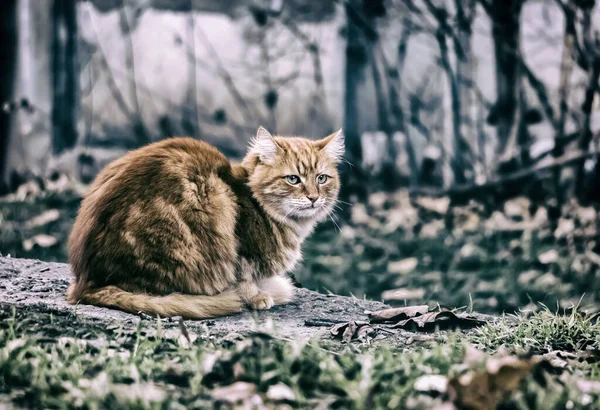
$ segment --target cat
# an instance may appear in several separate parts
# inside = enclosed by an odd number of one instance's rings
[[[242,312],[245,307],[260,310],[291,301],[294,287],[287,275],[301,258],[301,245],[317,224],[333,212],[340,187],[338,167],[344,153],[344,136],[342,130],[316,141],[304,138],[274,136],[260,126],[241,164],[232,165],[224,155],[208,143],[185,137],[166,139],[130,152],[106,166],[97,176],[82,203],[68,241],[69,259],[75,279],[67,291],[67,301],[72,304],[81,303],[162,317],[181,316],[187,319],[205,319]]]

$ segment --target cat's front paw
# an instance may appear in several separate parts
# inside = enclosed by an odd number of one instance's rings
[[[274,304],[273,298],[268,293],[261,292],[255,296],[250,299],[247,303],[250,308],[254,310],[267,310],[271,308]]]

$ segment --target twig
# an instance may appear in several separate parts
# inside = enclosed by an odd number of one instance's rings
[[[230,93],[233,97],[236,103],[240,108],[247,122],[254,123],[256,116],[239,91],[232,77],[223,64],[217,52],[212,44],[207,37],[203,30],[199,27],[196,28],[204,45],[211,57],[215,62],[217,66],[219,75],[220,75]]]
[[[494,186],[516,181],[526,178],[540,172],[549,171],[558,168],[572,165],[589,158],[600,154],[600,150],[596,150],[583,153],[578,150],[554,159],[551,163],[542,165],[538,164],[527,169],[514,172],[505,176],[494,178],[482,184],[460,184],[445,190],[428,189],[424,188],[411,190],[411,193],[419,195],[425,195],[437,197],[441,196],[457,194],[463,194],[475,190],[490,188]]]

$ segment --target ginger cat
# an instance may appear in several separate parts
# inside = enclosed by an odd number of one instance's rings
[[[180,316],[189,319],[203,319],[241,312],[245,304],[252,309],[270,309],[273,305],[289,302],[293,296],[293,285],[286,275],[301,258],[301,244],[318,222],[326,218],[333,210],[340,188],[337,166],[344,152],[344,137],[341,130],[319,141],[293,137],[274,137],[260,126],[241,165],[233,165],[215,148],[203,142],[188,138],[166,139],[131,152],[108,165],[97,177],[82,203],[68,242],[69,257],[75,280],[66,293],[69,303],[82,303],[163,317]]]

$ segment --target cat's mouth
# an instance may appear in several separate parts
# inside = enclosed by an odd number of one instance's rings
[[[322,205],[320,204],[311,204],[309,205],[308,205],[297,208],[297,217],[300,218],[311,218],[316,216],[318,212],[322,210]]]

